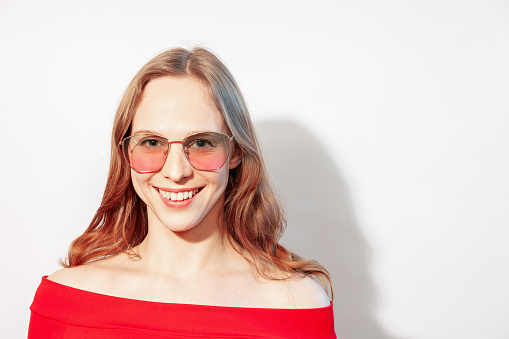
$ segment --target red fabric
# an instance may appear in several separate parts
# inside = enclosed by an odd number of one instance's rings
[[[309,309],[275,309],[210,306],[153,302],[109,296],[77,289],[54,282],[43,277],[30,308],[31,314],[28,339],[59,338],[86,339],[95,338],[121,339],[206,338],[335,338],[332,303],[329,307]]]

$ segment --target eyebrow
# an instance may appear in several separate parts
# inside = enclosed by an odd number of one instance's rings
[[[133,135],[140,134],[150,134],[161,135],[162,137],[162,134],[155,131],[147,130],[139,130],[135,132],[134,131]]]
[[[135,132],[131,135],[144,134],[151,134],[159,136],[166,138],[163,134],[156,131],[150,130],[139,130]],[[212,132],[215,133],[223,133],[221,132],[214,131],[208,130],[193,130],[186,133],[185,137],[186,137],[193,134],[200,133]]]

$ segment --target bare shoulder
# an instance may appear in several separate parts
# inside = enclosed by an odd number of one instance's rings
[[[106,259],[74,267],[60,269],[49,276],[48,279],[57,283],[76,288],[91,291],[103,291],[103,284],[109,284],[112,274],[112,268],[114,265],[114,259]]]
[[[76,266],[78,267],[64,268],[57,271],[50,275],[47,279],[63,285],[69,286],[71,287],[83,289],[82,285],[83,283],[83,277],[86,277],[82,266]]]
[[[303,277],[291,277],[286,283],[286,287],[290,300],[294,303],[296,308],[316,308],[325,307],[330,305],[330,300],[327,294],[321,285],[311,277],[305,276]]]
[[[277,276],[275,280],[265,280],[265,288],[263,293],[265,293],[265,303],[275,308],[295,308],[299,309],[312,308],[320,308],[330,306],[330,300],[326,292],[320,284],[310,277],[306,276],[295,275],[291,277]]]

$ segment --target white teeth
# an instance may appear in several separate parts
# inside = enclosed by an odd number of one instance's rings
[[[200,189],[197,189],[190,191],[174,193],[175,192],[169,192],[158,189],[159,193],[166,199],[173,201],[180,201],[192,198],[199,190]]]

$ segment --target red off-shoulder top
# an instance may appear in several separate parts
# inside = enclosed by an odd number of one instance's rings
[[[231,307],[153,302],[130,299],[105,295],[74,288],[51,281],[45,276],[38,288],[31,306],[31,315],[28,335],[28,339],[92,339],[117,339],[218,338],[335,338],[332,302],[328,307],[309,309],[278,309]]]

